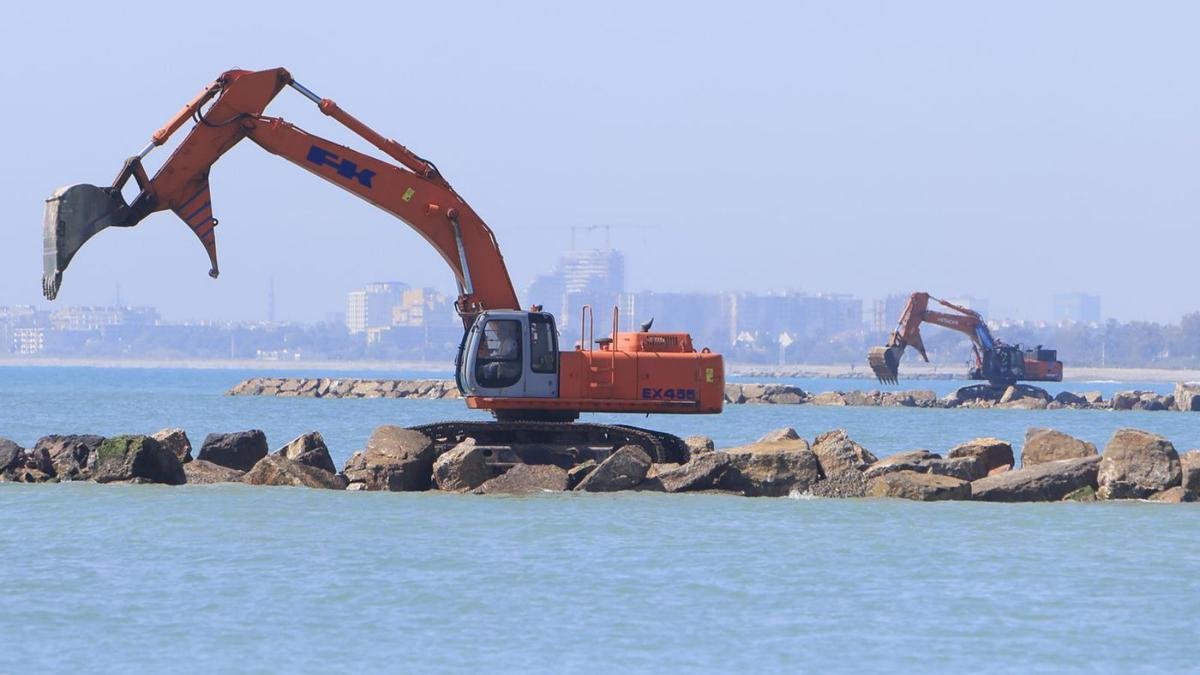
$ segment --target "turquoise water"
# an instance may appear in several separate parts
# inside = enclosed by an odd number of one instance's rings
[[[6,562],[0,605],[0,672],[53,670],[384,671],[886,671],[1194,671],[1200,588],[1200,506],[1147,504],[999,504],[771,499],[645,494],[484,497],[431,494],[348,493],[232,485],[168,487],[80,484],[0,486],[0,559]],[[196,442],[208,431],[263,427],[274,446],[310,428],[324,432],[338,462],[363,443],[373,426],[467,416],[460,402],[227,398],[220,394],[247,374],[234,371],[156,371],[0,368],[0,434],[28,444],[46,432],[129,433],[183,425]],[[941,449],[980,434],[1019,440],[1026,426],[1052,425],[1101,443],[1119,425],[1163,432],[1182,449],[1200,445],[1196,416],[1163,412],[956,410],[735,406],[719,417],[641,419],[646,426],[715,436],[723,445],[747,441],[774,426],[793,425],[807,435],[840,426],[878,454],[914,447]]]

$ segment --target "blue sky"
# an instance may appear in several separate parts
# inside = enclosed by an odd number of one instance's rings
[[[613,243],[626,251],[632,289],[844,292],[870,299],[913,290],[990,298],[993,315],[1045,316],[1054,293],[1080,290],[1100,294],[1109,317],[1171,321],[1200,307],[1189,275],[1198,241],[1198,5],[1183,2],[465,3],[213,3],[25,3],[0,9],[7,164],[0,199],[6,215],[0,243],[0,304],[39,303],[42,201],[58,186],[79,182],[106,183],[179,106],[225,69],[285,66],[304,84],[436,163],[496,232],[519,291],[569,245],[571,225],[615,224]],[[85,247],[66,275],[61,304],[108,304],[118,284],[127,303],[156,305],[171,318],[263,318],[269,279],[275,277],[278,317],[311,320],[342,308],[345,291],[371,280],[394,279],[451,290],[452,278],[437,255],[402,223],[245,142],[213,167],[212,183],[223,277],[212,282],[201,247],[174,215],[158,214],[132,230],[104,232]],[[340,142],[355,142],[300,96],[285,91],[269,111]],[[153,170],[168,154],[160,149],[147,163]]]

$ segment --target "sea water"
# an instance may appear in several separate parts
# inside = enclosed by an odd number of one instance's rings
[[[1200,623],[1200,506],[1140,503],[1062,504],[911,503],[891,500],[749,499],[723,496],[626,493],[611,495],[550,494],[521,497],[341,492],[232,485],[166,487],[71,484],[0,485],[0,579],[0,672],[54,670],[125,671],[705,671],[1193,671]],[[307,430],[322,431],[339,465],[381,423],[412,424],[471,416],[459,401],[345,400],[227,397],[222,393],[250,373],[228,370],[158,370],[69,368],[0,368],[0,435],[28,445],[48,433],[148,433],[167,426],[184,427],[197,445],[207,432],[262,428],[274,447]],[[1199,417],[1173,412],[938,410],[733,405],[716,417],[609,418],[684,434],[707,434],[726,446],[750,441],[771,428],[791,425],[806,436],[839,427],[880,456],[917,447],[940,451],[977,436],[1000,436],[1017,446],[1029,426],[1053,426],[1101,445],[1116,428],[1132,426],[1165,434],[1181,450],[1200,446]],[[869,382],[846,380],[812,390],[870,388]]]

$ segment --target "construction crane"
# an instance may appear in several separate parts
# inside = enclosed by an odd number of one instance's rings
[[[110,187],[81,184],[58,189],[47,202],[44,226],[44,293],[49,300],[58,295],[64,271],[84,242],[108,227],[133,227],[155,212],[171,210],[195,233],[208,255],[211,276],[217,278],[216,220],[208,179],[212,164],[244,138],[388,212],[416,230],[441,256],[454,273],[459,293],[455,306],[465,328],[455,364],[455,378],[469,408],[491,411],[497,422],[444,422],[418,428],[447,443],[472,436],[480,445],[588,447],[604,453],[629,442],[643,446],[655,461],[681,461],[682,441],[668,434],[621,425],[571,424],[583,412],[691,414],[721,413],[725,388],[723,358],[707,349],[696,350],[688,333],[620,331],[615,307],[610,335],[597,338],[593,310],[583,307],[581,346],[561,352],[555,318],[537,305],[522,310],[494,234],[433,163],[376,131],[299,83],[283,67],[261,71],[229,70],[201,91],[158,131],[138,154],[128,159]],[[304,131],[285,120],[262,114],[268,103],[289,86],[395,162],[385,161]],[[163,144],[190,119],[193,124],[182,142],[151,179],[141,163],[153,149]],[[133,178],[139,193],[127,203],[120,190]]]
[[[1023,351],[1019,345],[1009,345],[993,337],[984,319],[975,311],[937,298],[923,292],[917,292],[912,294],[899,320],[898,325],[885,346],[871,349],[867,360],[880,382],[894,384],[898,378],[899,363],[906,348],[912,346],[927,363],[928,359],[920,331],[921,323],[930,323],[966,334],[972,342],[974,361],[968,372],[968,379],[985,380],[993,387],[1008,387],[1020,381],[1061,381],[1063,373],[1062,363],[1058,361],[1056,351],[1039,347]],[[930,299],[953,312],[949,313],[928,309]]]

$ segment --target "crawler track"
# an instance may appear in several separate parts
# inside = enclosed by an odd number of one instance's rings
[[[478,445],[495,449],[495,464],[524,463],[556,464],[567,468],[588,459],[600,461],[622,446],[631,444],[641,446],[655,463],[687,461],[688,451],[683,441],[674,435],[625,425],[528,421],[485,422],[475,421],[448,421],[410,427],[432,438],[439,454],[468,438],[474,439]]]

